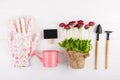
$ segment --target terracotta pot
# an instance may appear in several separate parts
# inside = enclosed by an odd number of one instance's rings
[[[90,55],[88,54],[90,53],[82,53],[74,51],[68,51],[70,63],[70,67],[74,69],[80,69],[84,68],[85,62],[85,58]]]

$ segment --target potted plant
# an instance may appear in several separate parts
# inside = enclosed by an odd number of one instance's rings
[[[90,36],[90,34],[92,26],[93,26],[96,24],[92,21],[91,21],[86,24],[85,24],[83,20],[78,20],[80,21],[70,21],[70,22],[66,24],[64,23],[60,23],[59,26],[62,30],[61,31],[61,35],[66,35],[64,36],[64,40],[63,40],[57,44],[59,44],[59,46],[60,46],[66,50],[67,50],[69,56],[70,62],[70,67],[72,67],[74,69],[79,69],[84,68],[85,60],[85,58],[89,56],[89,51],[91,50],[92,46]],[[87,39],[83,39],[82,35],[83,37],[82,32],[85,30],[89,31],[88,32],[88,37]]]

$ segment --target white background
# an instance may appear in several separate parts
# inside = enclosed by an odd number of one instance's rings
[[[0,0],[0,80],[120,80],[120,42],[119,44],[120,38],[119,36],[120,32],[120,5],[120,1],[118,0]],[[11,64],[11,60],[10,56],[11,56],[8,45],[8,32],[10,28],[8,24],[10,19],[17,16],[27,16],[25,15],[31,16],[35,18],[37,25],[34,27],[39,29],[36,30],[41,33],[41,31],[45,28],[58,28],[58,24],[61,22],[65,22],[73,20],[77,20],[82,19],[86,21],[91,21],[89,20],[95,21],[96,25],[101,24],[103,29],[103,34],[100,35],[99,48],[99,59],[98,70],[94,70],[94,61],[95,47],[95,43],[96,35],[94,31],[93,30],[91,35],[93,47],[91,53],[90,51],[90,56],[86,60],[85,68],[83,69],[78,69],[76,70],[69,68],[67,62],[59,63],[58,67],[54,68],[46,68],[42,67],[42,63],[37,59],[34,56],[31,61],[31,65],[30,67],[22,68],[14,68]],[[105,45],[106,35],[104,32],[106,30],[110,30],[115,31],[110,35],[109,56],[109,69],[107,70],[104,69]],[[42,41],[38,45],[43,47],[39,48],[37,49],[41,51],[42,49],[47,47],[45,46],[50,44],[48,44],[44,45],[44,40],[40,40]]]

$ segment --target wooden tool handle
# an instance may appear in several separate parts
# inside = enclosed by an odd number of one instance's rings
[[[95,58],[95,69],[98,69],[98,42],[100,41],[96,40],[96,45]]]
[[[105,61],[105,69],[108,69],[108,52],[109,40],[106,40],[106,48]]]

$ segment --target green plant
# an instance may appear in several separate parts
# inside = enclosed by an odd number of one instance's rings
[[[87,53],[91,50],[92,44],[91,45],[91,40],[84,40],[69,38],[71,39],[66,39],[61,42],[59,42],[59,45],[69,51],[69,50],[76,51],[82,53]]]
[[[88,53],[92,48],[92,46],[90,38],[90,27],[95,25],[94,21],[93,23],[92,21],[85,25],[84,28],[86,30],[88,30],[88,39],[84,40],[82,38],[82,32],[83,28],[82,28],[84,24],[85,23],[81,20],[79,20],[78,22],[77,20],[77,25],[75,21],[71,21],[67,24],[63,23],[60,23],[59,26],[62,27],[62,35],[64,33],[63,29],[64,30],[66,31],[66,35],[64,40],[58,43],[59,45],[60,46],[68,51],[76,51],[82,53]],[[75,28],[79,29],[77,30],[78,32],[78,38],[75,38]],[[69,31],[71,28],[72,32],[72,37],[68,38]]]

